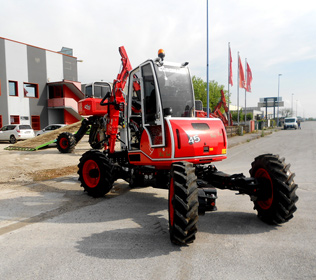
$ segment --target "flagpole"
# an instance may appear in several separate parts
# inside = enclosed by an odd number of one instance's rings
[[[237,78],[237,123],[239,127],[239,70],[240,72],[239,66],[240,62],[239,64],[239,51],[237,54],[238,67]]]
[[[208,21],[208,0],[207,1],[207,118],[209,118],[209,37],[208,24],[209,26]]]
[[[246,99],[247,85],[247,58],[245,58],[245,86],[246,84],[245,89],[245,114],[244,112],[245,116],[245,125],[246,123]]]
[[[230,115],[230,74],[231,76],[230,69],[231,57],[229,56],[231,56],[230,52],[231,54],[230,47],[230,42],[228,42],[228,115],[227,117],[229,126],[231,124]]]

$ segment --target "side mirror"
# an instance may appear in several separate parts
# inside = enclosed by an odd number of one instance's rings
[[[172,108],[170,107],[165,108],[163,109],[163,113],[164,117],[171,116],[172,114]]]

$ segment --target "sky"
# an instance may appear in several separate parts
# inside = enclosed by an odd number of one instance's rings
[[[118,47],[124,45],[133,67],[137,66],[148,59],[156,59],[158,49],[163,48],[166,54],[165,60],[177,62],[188,62],[192,74],[206,81],[207,55],[207,0],[137,0],[129,1],[91,0],[87,1],[77,0],[0,0],[0,37],[14,40],[58,52],[63,47],[73,48],[74,56],[83,61],[78,63],[78,80],[83,83],[101,80],[112,82],[117,75],[121,64]],[[293,109],[295,115],[306,117],[316,117],[316,2],[308,0],[267,0],[263,1],[243,0],[228,0],[222,1],[208,0],[209,42],[209,80],[214,80],[228,88],[228,45],[230,41],[233,63],[233,87],[230,88],[232,105],[237,105],[237,58],[239,53],[244,67],[246,58],[252,72],[252,92],[247,94],[247,106],[255,107],[261,97],[278,97],[278,88],[286,109]],[[245,90],[239,89],[239,104],[243,107],[245,100]]]

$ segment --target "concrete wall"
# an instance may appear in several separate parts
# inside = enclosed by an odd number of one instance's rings
[[[9,117],[7,108],[8,108],[7,84],[6,66],[5,51],[5,40],[0,38],[0,80],[1,86],[0,91],[1,89],[0,102],[0,114],[2,118],[3,125],[8,123],[9,121]]]
[[[38,84],[38,90],[39,98],[29,98],[30,106],[30,115],[40,116],[41,126],[42,128],[48,124],[47,99],[47,85],[46,87],[47,75],[46,51],[42,49],[36,48],[31,46],[27,46],[27,51],[28,73],[28,82]]]
[[[65,80],[76,81],[78,81],[77,70],[77,59],[73,57],[71,57],[64,55],[63,58],[63,66],[64,74],[63,72],[64,78]]]
[[[64,122],[64,110],[62,109],[48,109],[48,111],[50,123],[63,124]]]
[[[46,51],[46,57],[47,77],[47,82],[62,81],[64,77],[63,74],[63,56],[57,53]]]
[[[7,81],[16,81],[18,86],[18,96],[8,96],[8,109],[9,115],[13,115],[26,116],[30,118],[30,98],[24,98],[24,90],[23,86],[24,82],[29,82],[28,79],[27,51],[27,47],[26,45],[6,40],[5,43],[6,69],[7,77]]]

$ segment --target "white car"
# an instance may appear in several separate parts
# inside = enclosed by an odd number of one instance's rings
[[[24,140],[29,139],[35,137],[35,135],[34,131],[30,125],[14,124],[10,124],[12,125],[7,125],[3,126],[0,130],[0,141],[8,141],[12,144],[16,143],[18,139],[19,140]]]
[[[290,118],[285,118],[284,121],[284,129],[292,128],[297,129],[298,129],[298,127],[297,118],[295,117],[288,117]]]
[[[45,127],[45,128],[41,130],[36,133],[36,136],[38,136],[45,133],[58,129],[67,125],[64,124],[52,124]]]

